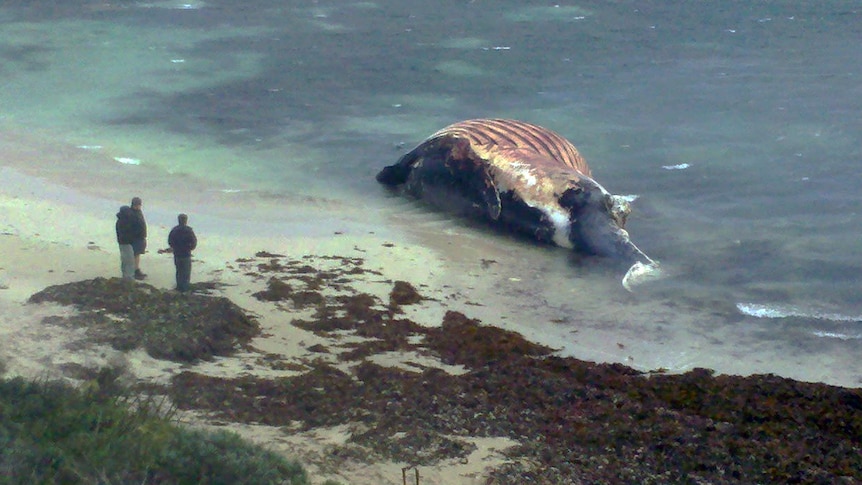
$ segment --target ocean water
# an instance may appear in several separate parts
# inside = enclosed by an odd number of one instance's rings
[[[191,176],[248,202],[289,205],[284,227],[266,211],[268,230],[295,230],[291,222],[313,205],[318,215],[303,222],[304,230],[326,232],[343,220],[356,230],[386,235],[437,253],[452,289],[475,317],[509,327],[580,358],[623,362],[644,370],[707,367],[730,373],[773,372],[800,379],[862,387],[862,338],[860,177],[862,122],[862,1],[744,2],[582,1],[578,2],[496,1],[182,1],[11,0],[0,4],[0,126],[77,149],[75,177],[84,179],[102,169],[87,166],[87,153],[173,177]],[[517,240],[425,208],[389,193],[374,182],[376,172],[443,126],[464,118],[513,117],[546,126],[569,138],[589,161],[596,179],[613,193],[638,195],[628,228],[637,246],[662,263],[666,277],[625,292],[617,270],[601,261]]]

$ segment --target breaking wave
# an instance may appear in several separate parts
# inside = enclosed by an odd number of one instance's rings
[[[838,326],[844,328],[810,330],[809,333],[817,337],[847,341],[852,340],[862,340],[862,332],[847,331],[846,324],[862,323],[862,315],[852,315],[806,309],[792,306],[769,305],[750,303],[737,303],[737,308],[742,314],[758,318],[771,319],[800,318],[830,323],[832,327]]]
[[[751,303],[737,303],[737,309],[744,314],[758,318],[771,318],[775,319],[796,317],[837,322],[862,322],[862,315],[851,315],[827,312],[822,312],[815,310],[808,310],[793,306],[768,305]]]

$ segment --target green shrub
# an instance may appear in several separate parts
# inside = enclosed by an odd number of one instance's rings
[[[236,433],[222,432],[210,433],[177,426],[170,421],[172,411],[156,400],[106,391],[106,382],[91,381],[80,390],[58,382],[31,382],[17,378],[0,381],[0,484],[62,483],[67,484],[111,483],[226,484],[242,483],[303,485],[309,483],[304,470],[297,464],[244,441]]]
[[[239,483],[303,485],[308,482],[304,471],[298,464],[287,462],[275,453],[257,448],[244,441],[237,434],[223,431],[211,433],[192,430],[185,430],[174,435],[168,450],[159,457],[158,467],[163,469],[180,483],[195,483],[232,484]]]

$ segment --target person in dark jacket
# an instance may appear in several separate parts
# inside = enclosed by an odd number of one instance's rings
[[[188,291],[190,286],[192,251],[196,248],[197,242],[196,236],[192,228],[187,225],[188,217],[186,214],[178,214],[178,224],[169,232],[168,243],[173,252],[176,271],[176,278],[177,290],[181,292]]]
[[[122,206],[117,214],[116,231],[117,241],[119,245],[121,265],[121,274],[124,279],[130,280],[134,278],[135,272],[135,263],[134,250],[132,245],[134,228],[134,215],[130,206]]]
[[[139,197],[133,197],[131,201],[131,208],[135,217],[133,220],[132,244],[134,252],[135,275],[135,279],[143,280],[147,276],[140,270],[140,255],[146,252],[147,240],[147,226],[142,209],[142,199]]]

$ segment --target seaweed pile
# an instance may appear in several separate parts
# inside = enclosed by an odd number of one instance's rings
[[[243,346],[260,333],[259,323],[227,298],[203,294],[211,285],[199,283],[191,287],[198,293],[188,294],[171,291],[164,291],[147,284],[116,278],[96,278],[94,279],[51,286],[31,296],[29,303],[53,302],[76,307],[78,313],[71,317],[49,317],[45,323],[70,325],[86,327],[90,339],[96,342],[109,344],[118,350],[130,350],[142,346],[153,358],[182,362],[192,362],[230,354],[239,346]]]
[[[505,452],[510,460],[487,475],[488,484],[535,483],[854,483],[862,481],[862,391],[782,378],[774,375],[718,376],[703,368],[679,375],[645,374],[619,364],[600,364],[555,356],[552,349],[529,342],[516,333],[489,326],[450,310],[438,327],[426,327],[406,318],[403,306],[423,302],[421,292],[408,282],[386,281],[379,272],[365,269],[361,258],[293,259],[262,252],[255,257],[238,261],[241,271],[265,285],[255,296],[284,310],[291,323],[327,339],[330,345],[314,349],[321,358],[305,359],[299,365],[304,371],[292,377],[263,378],[249,374],[230,378],[208,376],[191,370],[174,375],[170,385],[160,388],[181,409],[203,410],[215,420],[282,426],[286,433],[342,425],[352,432],[347,442],[327,450],[330,467],[347,461],[392,459],[419,467],[467,457],[474,448],[470,437],[507,437],[519,443]],[[369,357],[385,352],[412,353],[463,369],[452,374],[438,367],[416,364],[411,368],[378,365]],[[388,301],[353,289],[351,281],[369,275],[392,287]],[[274,358],[271,365],[285,365]]]

